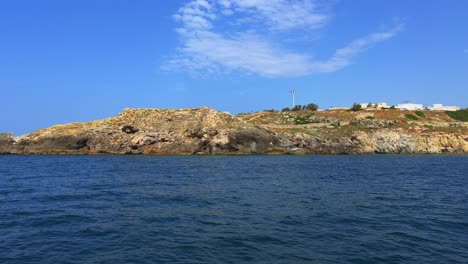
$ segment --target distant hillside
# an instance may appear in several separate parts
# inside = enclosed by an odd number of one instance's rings
[[[29,154],[226,154],[353,154],[380,153],[468,153],[468,123],[457,121],[459,114],[454,117],[450,113],[431,111],[417,113],[413,111],[388,110],[365,110],[353,112],[344,110],[322,111],[305,110],[282,112],[269,111],[234,116],[208,108],[174,110],[170,109],[126,109],[115,117],[89,122],[57,125],[18,137],[8,134],[0,134],[0,153]]]

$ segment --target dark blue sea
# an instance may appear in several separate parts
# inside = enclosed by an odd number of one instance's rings
[[[0,156],[0,263],[468,263],[468,156],[369,156]]]

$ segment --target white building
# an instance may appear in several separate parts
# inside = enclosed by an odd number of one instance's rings
[[[383,103],[378,103],[376,107],[376,108],[380,109],[385,108],[390,108],[389,104],[388,106],[386,102],[381,102]]]
[[[328,110],[348,110],[351,108],[347,107],[332,107],[330,108],[326,109]]]
[[[368,104],[370,103],[360,103],[361,109],[365,109],[368,108]]]
[[[384,108],[388,108],[391,107],[386,104],[388,103],[382,102],[380,103],[370,103],[373,106],[369,107],[368,108],[369,103],[364,103],[360,103],[362,109],[373,108],[380,109]]]
[[[456,106],[444,106],[441,104],[435,104],[431,107],[429,107],[429,110],[436,111],[455,111],[460,110],[460,107]]]
[[[396,108],[402,110],[420,110],[424,109],[422,104],[416,104],[409,102],[404,102],[404,103],[396,105]]]

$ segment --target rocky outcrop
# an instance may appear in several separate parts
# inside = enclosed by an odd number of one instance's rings
[[[429,154],[446,153],[468,153],[468,137],[460,135],[446,134],[414,134],[403,133],[403,131],[394,130],[386,131],[384,130],[371,133],[358,132],[352,139],[359,146],[360,152],[364,153],[395,154],[406,153],[404,154],[425,153]]]
[[[464,133],[449,133],[410,131],[392,126],[399,122],[388,120],[377,120],[354,117],[349,121],[323,117],[309,117],[309,120],[339,120],[338,125],[324,128],[304,125],[287,125],[288,131],[284,130],[286,126],[277,125],[276,127],[256,124],[235,116],[208,108],[174,110],[164,109],[126,109],[116,117],[84,123],[73,123],[54,126],[15,138],[10,134],[0,134],[0,153],[25,154],[97,154],[101,153],[118,154],[250,154],[254,153],[271,154],[354,154],[377,153],[468,153],[468,136]],[[315,133],[324,130],[328,133]]]
[[[127,109],[116,117],[102,120],[84,123],[74,123],[55,126],[18,137],[10,149],[6,152],[23,154],[40,153],[52,154],[57,153],[96,154],[100,153],[123,154],[214,154],[237,153],[262,153],[273,149],[278,140],[271,132],[243,121],[227,113],[219,112],[209,108],[199,108],[197,109],[169,110],[151,109]]]
[[[13,145],[15,142],[14,138],[12,133],[2,133],[4,134],[0,134],[0,154],[5,154],[12,153],[13,151]]]

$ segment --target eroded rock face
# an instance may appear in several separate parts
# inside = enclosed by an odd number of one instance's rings
[[[302,132],[286,132],[266,126],[258,126],[226,113],[207,108],[168,110],[154,109],[126,109],[116,117],[84,123],[73,123],[54,126],[15,138],[10,134],[0,134],[0,153],[35,154],[97,154],[101,153],[120,154],[249,154],[253,153],[280,154],[288,153],[297,154],[333,154],[398,153],[468,153],[468,136],[461,134],[437,133],[420,133],[403,131],[390,127],[385,123],[380,124],[373,120],[362,119],[358,126],[372,125],[373,130],[355,131],[351,134],[330,135],[326,134],[315,135]]]
[[[139,129],[137,129],[132,126],[125,126],[121,129],[122,131],[123,132],[129,134],[134,134],[139,131],[137,130]]]
[[[12,136],[2,141],[2,149],[4,153],[51,153],[59,153],[94,154],[101,153],[124,154],[213,154],[236,153],[261,153],[270,149],[277,140],[269,131],[249,124],[227,113],[220,112],[209,108],[199,108],[197,109],[169,110],[151,109],[127,109],[116,117],[107,119],[84,123],[74,123],[55,126],[24,135],[18,138],[14,144],[6,143]]]
[[[353,138],[362,153],[371,153],[373,152],[381,154],[406,154],[425,153],[429,154],[448,153],[468,153],[468,142],[466,137],[462,135],[442,134],[406,134],[399,131],[386,131],[385,130],[372,133],[367,133],[361,132],[356,134],[354,138]]]
[[[4,154],[11,153],[13,150],[13,145],[15,142],[14,138],[12,133],[2,133],[4,134],[0,134],[0,154]]]

